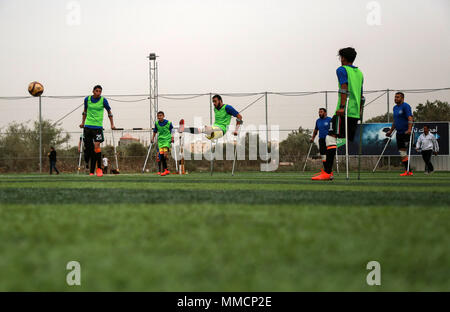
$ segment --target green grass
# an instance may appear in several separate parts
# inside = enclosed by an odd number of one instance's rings
[[[397,173],[363,174],[361,182],[354,175],[348,183],[342,175],[332,182],[313,183],[307,175],[288,173],[240,173],[233,178],[228,174],[217,173],[212,177],[207,174],[161,177],[152,175],[106,176],[102,178],[72,175],[44,176],[0,175],[0,291],[378,291],[450,291],[450,202],[450,173],[440,173],[427,177],[419,173],[413,177],[400,178]],[[79,288],[66,285],[66,264],[73,259],[81,263],[82,284]],[[366,264],[373,259],[381,263],[382,285],[374,288],[366,284]]]

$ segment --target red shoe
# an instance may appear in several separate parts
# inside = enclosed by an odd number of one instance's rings
[[[414,175],[412,171],[411,170],[408,174],[409,176],[413,176]]]
[[[402,176],[409,176],[410,174],[410,172],[406,171],[403,173],[399,175]]]
[[[161,172],[161,176],[165,176],[169,174],[169,171],[166,169],[162,174]]]
[[[97,168],[96,171],[97,178],[98,177],[102,177],[103,176],[103,172],[101,168]]]
[[[94,173],[90,173],[89,176],[94,176]]]
[[[329,174],[325,172],[324,172],[319,175],[312,177],[313,182],[314,181],[327,180],[331,180],[333,179],[333,175],[331,174]]]
[[[157,172],[157,175],[161,175],[161,172]]]
[[[317,176],[323,174],[325,172],[323,168],[322,168],[320,172],[315,174],[314,176]]]

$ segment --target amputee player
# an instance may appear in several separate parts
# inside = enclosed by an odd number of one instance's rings
[[[386,134],[386,136],[390,137],[395,129],[397,130],[396,136],[397,146],[401,157],[401,161],[405,168],[405,172],[399,175],[402,176],[413,176],[413,171],[411,167],[408,172],[408,164],[409,158],[408,153],[409,145],[411,137],[413,124],[413,116],[412,112],[411,107],[408,103],[404,102],[404,93],[400,92],[396,92],[394,100],[396,104],[393,109],[393,123],[391,128]]]
[[[167,161],[169,152],[171,145],[174,141],[174,138],[172,133],[173,129],[172,123],[164,118],[165,117],[164,112],[161,111],[156,114],[158,119],[153,130],[153,136],[151,142],[154,143],[155,136],[158,134],[158,146],[160,158],[162,165],[162,171],[160,175],[164,176],[170,173],[167,166]]]
[[[100,144],[104,141],[103,126],[104,109],[107,111],[112,130],[116,129],[114,125],[113,115],[107,99],[101,96],[102,92],[102,88],[100,85],[96,85],[93,89],[93,95],[85,98],[84,103],[84,109],[82,117],[82,123],[80,124],[80,128],[84,128],[83,134],[85,147],[91,161],[90,168],[90,175],[93,176],[95,171],[97,165],[96,173],[99,177],[103,176],[101,150]]]
[[[358,121],[361,115],[361,109],[364,104],[363,91],[363,83],[364,79],[363,74],[359,68],[353,65],[357,55],[356,49],[349,47],[339,50],[339,54],[341,65],[336,71],[338,79],[339,87],[338,102],[336,111],[331,121],[328,135],[325,138],[327,150],[326,155],[325,172],[313,177],[312,180],[333,180],[332,170],[337,147],[337,138],[345,138],[345,112],[348,99],[347,117],[348,123],[348,136],[347,141],[353,141],[356,131]]]
[[[212,126],[205,126],[202,128],[195,128],[193,127],[182,129],[185,132],[194,134],[201,133],[206,134],[206,138],[210,140],[215,140],[223,137],[226,133],[231,122],[231,118],[234,117],[236,118],[236,127],[233,133],[237,137],[239,129],[243,122],[241,114],[237,111],[230,105],[224,104],[221,95],[214,95],[213,100],[215,120]]]
[[[327,112],[326,108],[319,108],[319,117],[316,121],[315,128],[311,139],[311,143],[313,143],[318,133],[319,135],[319,149],[322,160],[323,166],[324,168],[317,175],[321,174],[325,171],[326,157],[327,148],[326,145],[326,137],[328,134],[331,121],[332,118],[327,116]]]

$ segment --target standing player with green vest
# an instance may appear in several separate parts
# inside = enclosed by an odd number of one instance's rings
[[[101,159],[102,161],[100,144],[104,141],[103,128],[103,122],[104,110],[107,110],[112,130],[115,129],[112,112],[107,99],[101,96],[102,92],[102,88],[100,85],[96,85],[93,90],[93,96],[86,97],[84,101],[84,108],[82,122],[79,128],[84,128],[83,134],[86,151],[90,156],[91,163],[90,170],[91,177],[96,172],[97,176],[101,177],[103,174],[101,167]],[[95,169],[97,165],[97,169]]]
[[[357,53],[354,48],[349,47],[339,50],[340,59],[342,66],[338,68],[336,72],[338,77],[339,86],[338,101],[336,112],[331,121],[329,133],[326,138],[327,153],[326,157],[325,172],[312,178],[312,180],[333,180],[332,170],[337,147],[337,138],[345,138],[347,145],[349,141],[353,141],[356,131],[358,121],[361,116],[361,109],[364,104],[363,89],[363,75],[359,68],[353,65],[354,60],[356,59]],[[346,139],[345,127],[345,114],[347,108],[348,137]],[[346,106],[348,102],[348,108]]]
[[[213,126],[206,126],[200,129],[194,128],[188,128],[184,129],[184,132],[192,133],[193,134],[202,133],[206,134],[206,138],[210,140],[215,140],[223,137],[226,133],[231,122],[231,118],[233,117],[237,118],[235,131],[232,133],[237,137],[239,128],[243,122],[242,119],[242,115],[234,109],[231,105],[227,105],[223,103],[222,97],[219,95],[214,95],[213,100],[215,120]]]
[[[173,129],[172,123],[164,118],[165,116],[164,112],[161,111],[157,113],[158,120],[155,124],[155,128],[153,130],[153,136],[151,142],[153,145],[156,134],[158,134],[158,139],[159,159],[162,164],[162,172],[158,172],[162,176],[164,176],[171,173],[168,171],[167,162],[168,156],[171,145],[174,141],[174,138],[172,133]]]

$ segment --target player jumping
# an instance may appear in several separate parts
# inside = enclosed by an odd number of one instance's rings
[[[161,111],[157,113],[158,120],[155,124],[155,128],[153,130],[153,136],[151,142],[153,145],[156,134],[158,134],[158,143],[159,155],[160,163],[162,163],[162,172],[160,168],[160,175],[164,176],[170,173],[167,166],[167,161],[169,152],[171,145],[175,140],[172,133],[173,129],[172,123],[164,118],[165,117],[164,112]]]
[[[116,129],[114,125],[113,116],[108,102],[105,98],[101,96],[102,92],[102,88],[100,85],[96,85],[93,90],[93,96],[86,97],[84,101],[84,110],[82,116],[82,122],[79,128],[84,128],[83,135],[85,147],[91,161],[90,170],[90,175],[93,176],[97,165],[96,173],[100,178],[103,174],[101,167],[101,159],[102,161],[100,144],[104,141],[103,128],[103,123],[104,109],[107,110],[112,130]]]
[[[237,137],[239,129],[243,122],[242,119],[242,115],[234,109],[231,105],[227,105],[223,103],[222,97],[219,95],[214,95],[213,100],[215,119],[213,126],[205,126],[202,128],[196,128],[192,127],[183,129],[180,131],[194,134],[203,133],[205,134],[207,139],[212,140],[217,140],[225,135],[231,122],[231,118],[234,117],[236,118],[236,127],[233,133]]]
[[[349,47],[339,50],[339,54],[342,66],[337,69],[337,73],[339,84],[339,91],[338,102],[336,112],[331,121],[329,133],[325,138],[327,150],[326,155],[325,172],[313,177],[312,180],[333,180],[332,170],[337,147],[337,138],[345,138],[345,115],[347,99],[348,99],[347,117],[348,121],[348,136],[346,144],[350,141],[353,141],[356,131],[358,121],[360,118],[361,108],[364,104],[363,97],[363,75],[359,68],[353,65],[357,53],[354,48]]]

